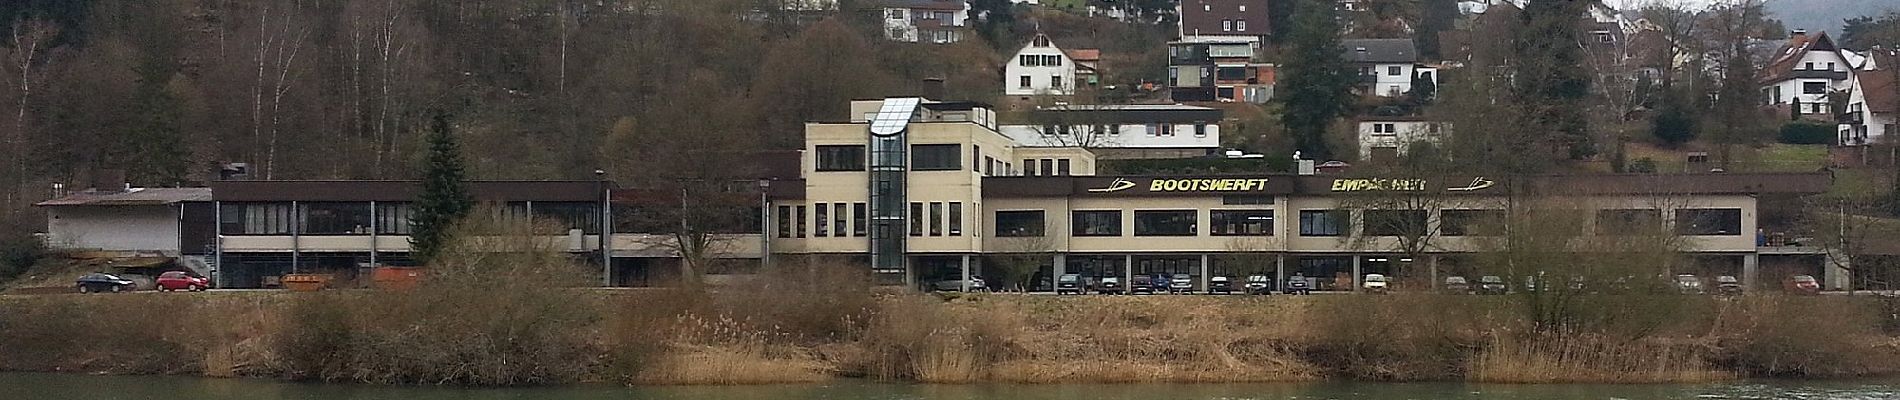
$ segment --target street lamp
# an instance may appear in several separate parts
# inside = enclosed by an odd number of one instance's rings
[[[601,254],[603,287],[613,287],[612,272],[612,248],[611,244],[613,235],[611,189],[605,178],[606,171],[602,169],[593,170],[597,184],[597,188],[601,195],[601,202],[599,207],[601,227],[599,234],[600,241],[599,248]]]
[[[768,195],[771,185],[771,179],[759,179],[757,183],[759,191],[760,245],[760,272],[770,271],[772,254],[770,241],[772,237],[770,205]]]

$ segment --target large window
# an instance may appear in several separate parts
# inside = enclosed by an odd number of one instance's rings
[[[853,211],[852,217],[853,219],[853,236],[858,237],[866,236],[866,230],[868,226],[868,218],[867,203],[862,202],[852,203]]]
[[[923,227],[925,215],[924,214],[924,203],[918,202],[910,202],[908,218],[909,226],[909,236],[923,236],[924,231]]]
[[[813,237],[829,237],[829,212],[830,208],[827,203],[815,203],[814,207],[813,228],[814,226]]]
[[[928,171],[957,170],[961,169],[960,144],[920,144],[912,146],[912,159],[911,169],[917,171]]]
[[[816,147],[817,159],[816,171],[865,171],[865,145],[821,145]]]
[[[550,221],[564,232],[558,232],[564,234],[566,230],[579,229],[585,234],[598,234],[600,222],[597,215],[597,204],[588,202],[537,202],[532,205],[533,216],[540,220]],[[747,232],[755,232],[757,228],[757,216],[755,211],[747,224],[737,229]]]
[[[1676,211],[1676,232],[1680,235],[1705,235],[1736,236],[1741,234],[1741,209],[1682,209]]]
[[[833,211],[832,215],[833,231],[834,235],[838,237],[846,237],[849,230],[850,215],[847,210],[848,204],[840,202],[838,203],[833,203]]]
[[[1659,210],[1627,209],[1618,209],[1614,210],[1598,210],[1596,217],[1596,235],[1644,235],[1659,234],[1661,230],[1661,216]]]
[[[1216,236],[1272,236],[1274,227],[1274,210],[1211,210],[1210,215],[1212,234]]]
[[[777,211],[777,236],[780,238],[791,238],[793,234],[793,228],[792,221],[794,217],[791,206],[778,206]]]
[[[807,227],[807,206],[800,205],[795,207],[795,213],[796,225],[793,231],[795,237],[800,238],[806,237]]]
[[[1803,82],[1803,94],[1825,94],[1827,91],[1827,82]]]
[[[996,237],[1039,237],[1044,235],[1044,212],[1040,210],[1030,211],[997,211],[995,220]]]
[[[220,233],[230,235],[289,235],[293,226],[292,215],[292,203],[226,203],[221,206],[221,222]]]
[[[1441,212],[1440,231],[1441,236],[1495,236],[1501,234],[1504,218],[1503,210],[1445,210]]]
[[[1422,237],[1428,232],[1427,221],[1427,212],[1423,210],[1366,210],[1364,214],[1364,234],[1370,236]]]
[[[928,226],[929,236],[943,236],[943,230],[944,204],[941,202],[929,202],[929,214]]]
[[[948,222],[949,226],[948,231],[949,236],[961,236],[962,232],[962,202],[950,202],[948,205]]]
[[[1094,210],[1092,211],[1072,211],[1072,236],[1122,236],[1122,212],[1118,210]]]
[[[1348,225],[1349,211],[1345,210],[1300,210],[1300,236],[1343,236]]]
[[[412,215],[409,203],[399,202],[382,202],[376,204],[376,234],[407,235],[411,233],[411,224],[410,219]]]
[[[1192,236],[1197,234],[1196,224],[1197,220],[1196,211],[1192,210],[1138,210],[1134,212],[1135,236]]]

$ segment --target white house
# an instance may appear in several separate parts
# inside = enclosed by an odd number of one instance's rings
[[[1812,115],[1831,116],[1833,110],[1829,110],[1828,93],[1849,90],[1852,81],[1850,60],[1835,45],[1825,32],[1810,35],[1804,30],[1796,30],[1791,33],[1789,41],[1773,54],[1771,60],[1761,72],[1760,82],[1764,104],[1786,108],[1794,115]]]
[[[1900,82],[1900,54],[1892,50],[1875,49],[1868,52],[1863,65],[1854,69],[1848,92],[1847,108],[1839,121],[1837,143],[1846,146],[1892,143],[1893,139],[1887,135],[1900,133],[1900,121],[1896,118],[1900,111],[1900,93],[1896,93],[1896,82]]]
[[[1389,117],[1369,116],[1360,118],[1357,124],[1357,139],[1361,160],[1371,162],[1391,161],[1408,152],[1411,145],[1421,142],[1439,143],[1446,132],[1449,123],[1428,120],[1420,117]]]
[[[1058,95],[1068,95],[1073,93],[1076,85],[1077,64],[1070,56],[1057,46],[1045,35],[1037,33],[1030,42],[1017,51],[1014,57],[1007,61],[1004,70],[1005,81],[1003,87],[1006,96]]]
[[[35,204],[47,212],[47,243],[56,248],[133,252],[149,252],[173,256],[202,250],[206,244],[190,238],[200,236],[181,231],[181,222],[189,216],[210,220],[210,215],[196,215],[210,212],[211,190],[206,188],[109,188],[89,190]]]
[[[1436,80],[1435,71],[1423,70],[1418,67],[1418,53],[1411,39],[1351,39],[1341,41],[1345,50],[1344,58],[1350,66],[1357,69],[1357,85],[1364,94],[1386,97],[1399,97],[1411,91],[1413,79],[1416,74],[1425,74],[1425,78]]]
[[[1199,157],[1217,153],[1220,149],[1220,122],[1224,115],[1221,109],[1195,106],[1159,104],[1133,105],[1070,105],[1043,107],[1029,112],[1026,118],[1004,123],[998,130],[1020,145],[1030,147],[1085,147],[1095,152],[1100,159],[1138,159]]]
[[[937,44],[952,43],[962,40],[969,17],[968,8],[963,0],[883,0],[882,18],[887,40],[912,43],[933,43]]]

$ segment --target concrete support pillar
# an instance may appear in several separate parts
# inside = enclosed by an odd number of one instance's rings
[[[1439,290],[1438,266],[1439,256],[1434,254],[1425,256],[1428,270],[1428,288],[1433,291]]]
[[[1275,272],[1273,284],[1273,289],[1279,289],[1284,290],[1286,280],[1285,265],[1286,254],[1275,254]]]
[[[1850,286],[1852,281],[1851,275],[1852,271],[1851,259],[1837,252],[1829,252],[1824,263],[1823,277],[1820,277],[1825,288],[1832,290],[1844,290]]]
[[[1362,277],[1362,257],[1358,255],[1353,255],[1351,259],[1351,275],[1347,283],[1351,285],[1350,290],[1354,292],[1359,292],[1361,288],[1359,282]]]
[[[971,255],[961,255],[960,260],[961,280],[959,284],[961,292],[969,292],[971,289],[971,279],[972,275],[971,270]]]
[[[1062,254],[1055,254],[1053,257],[1053,271],[1052,280],[1057,279],[1066,274],[1066,255]]]
[[[909,256],[903,256],[903,279],[905,286],[914,289],[920,289],[922,288],[917,280],[917,276],[914,269],[914,260]]]
[[[1759,277],[1759,253],[1750,253],[1743,255],[1742,264],[1742,274],[1741,278],[1744,290],[1751,290],[1755,288],[1760,284]]]
[[[1132,289],[1133,277],[1134,275],[1132,266],[1133,264],[1133,255],[1124,255],[1124,274],[1121,287],[1124,293],[1133,295]]]
[[[1210,256],[1206,254],[1200,255],[1199,276],[1199,290],[1206,291],[1209,287],[1209,277],[1211,269],[1210,265]]]

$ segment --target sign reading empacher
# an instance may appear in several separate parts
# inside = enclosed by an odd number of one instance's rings
[[[1331,191],[1338,192],[1381,191],[1426,191],[1426,179],[1357,178],[1352,179],[1335,179],[1331,186]]]
[[[1269,179],[1265,178],[1222,178],[1218,179],[1153,179],[1149,186],[1149,192],[1219,192],[1242,191],[1254,191],[1264,189]]]

